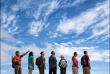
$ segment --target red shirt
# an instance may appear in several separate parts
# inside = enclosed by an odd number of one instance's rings
[[[22,55],[18,56],[15,56],[13,59],[13,61],[22,60],[20,59],[24,56]],[[21,61],[17,61],[19,62],[15,62],[15,65],[21,65]]]
[[[86,55],[85,56],[88,62],[89,61],[90,61],[89,57],[90,56]],[[86,67],[90,67],[89,63],[87,66],[83,66]]]
[[[78,66],[78,61],[74,55],[72,59],[73,63],[72,67],[77,67]],[[77,66],[75,65],[74,61],[76,61]]]

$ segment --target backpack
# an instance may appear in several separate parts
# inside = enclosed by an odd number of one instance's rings
[[[12,67],[13,69],[15,65],[14,61],[14,57],[12,55]]]
[[[42,64],[43,60],[42,60],[41,56],[37,58],[36,59],[36,64],[38,67]]]
[[[87,60],[85,54],[83,57],[82,55],[81,61],[81,65],[84,66],[88,65]]]
[[[61,68],[66,68],[67,67],[67,63],[66,60],[62,60],[60,61],[61,63]]]

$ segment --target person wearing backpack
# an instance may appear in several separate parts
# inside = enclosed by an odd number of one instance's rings
[[[53,51],[50,53],[52,54],[49,58],[49,74],[53,74],[51,73],[56,74],[57,74],[57,61],[55,56],[55,52]]]
[[[89,56],[88,55],[87,51],[84,51],[84,54],[81,59],[81,64],[83,67],[83,74],[90,74],[90,69],[91,69]]]
[[[72,68],[72,74],[78,74],[78,70],[79,66],[78,68],[78,62],[77,58],[76,58],[78,54],[76,53],[78,52],[74,52],[74,56],[72,58],[73,63]]]
[[[61,54],[61,59],[59,63],[60,70],[60,74],[66,74],[67,62],[65,59],[66,58],[62,55]]]
[[[44,70],[46,69],[45,62],[45,56],[44,58],[45,54],[43,51],[39,54],[41,54],[41,56],[37,58],[36,59],[36,65],[38,66],[39,70],[39,74],[44,74]]]
[[[34,69],[34,53],[32,52],[29,53],[28,62],[28,74],[32,74],[32,72]]]
[[[17,51],[15,52],[16,56],[14,56],[13,61],[13,67],[15,70],[15,74],[22,74],[21,63],[22,59],[21,61],[21,58],[26,55],[29,51],[28,51],[22,55],[21,56],[19,51]]]

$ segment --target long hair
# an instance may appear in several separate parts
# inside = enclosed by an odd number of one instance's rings
[[[29,54],[29,58],[31,56],[33,56],[33,52],[30,52]]]

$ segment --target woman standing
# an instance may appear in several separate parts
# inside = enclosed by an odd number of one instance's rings
[[[66,58],[62,55],[61,54],[61,59],[59,63],[60,71],[61,73],[59,74],[66,74],[67,62],[65,59]]]
[[[78,61],[76,57],[78,55],[77,52],[74,52],[74,56],[72,58],[73,63],[72,68],[72,74],[78,74]]]
[[[34,53],[32,52],[29,53],[28,62],[28,74],[32,74],[32,72],[34,69]]]

